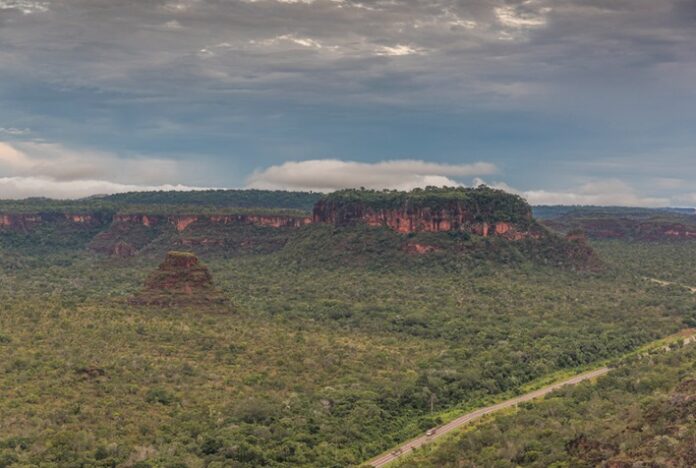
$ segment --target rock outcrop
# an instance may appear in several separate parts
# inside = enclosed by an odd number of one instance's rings
[[[97,234],[89,245],[90,250],[101,254],[115,256],[128,256],[143,249],[164,234],[167,239],[163,244],[173,249],[179,246],[195,247],[201,249],[249,250],[250,246],[255,243],[253,239],[244,239],[240,241],[238,231],[246,228],[263,227],[275,230],[295,229],[313,222],[310,216],[262,214],[188,214],[160,215],[139,213],[137,214],[115,214],[108,229]],[[272,242],[257,241],[261,250],[278,250],[284,243],[274,238],[284,236],[280,233],[276,234],[256,232],[257,237],[265,238],[274,237]]]
[[[532,220],[531,207],[519,197],[496,190],[482,187],[475,189],[430,189],[406,192],[343,191],[332,194],[316,203],[313,213],[313,222],[318,223],[329,223],[339,227],[363,223],[370,226],[383,226],[403,234],[422,232],[465,232],[484,237],[495,236],[513,240],[539,237],[541,232]]]
[[[172,251],[168,253],[163,263],[152,273],[147,277],[143,290],[130,301],[135,304],[167,306],[172,305],[199,305],[220,303],[224,302],[224,298],[220,292],[215,289],[210,272],[193,253]]]
[[[111,257],[122,257],[122,258],[134,256],[136,252],[135,248],[123,240],[118,240],[113,246],[110,253]]]
[[[298,228],[312,222],[312,218],[308,216],[270,215],[238,214],[240,215],[175,215],[169,216],[168,221],[175,227],[178,232],[182,232],[195,223],[204,223],[212,225],[249,225],[262,226],[276,228]]]
[[[237,214],[231,215],[221,214],[203,215],[191,214],[161,215],[139,214],[116,214],[112,222],[122,224],[141,225],[147,227],[151,227],[168,223],[175,228],[177,232],[182,232],[195,223],[201,223],[213,225],[252,225],[279,228],[288,227],[297,228],[312,222],[312,218],[308,216],[278,215]]]

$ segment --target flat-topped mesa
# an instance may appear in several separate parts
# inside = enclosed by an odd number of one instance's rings
[[[357,190],[345,190],[333,193],[325,197],[314,206],[313,220],[317,223],[329,223],[340,226],[362,223],[373,226],[385,226],[399,233],[428,232],[450,232],[454,231],[467,232],[485,237],[498,236],[514,240],[537,236],[530,206],[519,196],[481,186],[477,188],[435,188],[417,189],[410,192]]]
[[[154,272],[149,275],[145,282],[145,288],[130,302],[136,304],[159,305],[176,305],[220,303],[225,301],[220,292],[215,289],[210,272],[193,253],[172,251],[167,254],[165,259]]]
[[[180,269],[191,269],[199,264],[199,259],[194,254],[187,252],[170,251],[167,255],[163,263],[159,267],[159,271],[176,271]]]

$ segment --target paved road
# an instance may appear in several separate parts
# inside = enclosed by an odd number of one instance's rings
[[[691,293],[696,293],[696,287],[693,287],[681,284],[654,278],[646,277],[645,279],[654,283],[664,286],[679,286],[688,289]]]
[[[382,467],[400,457],[409,453],[414,449],[422,446],[485,415],[528,401],[544,396],[553,391],[566,385],[573,385],[583,381],[604,375],[611,370],[606,367],[580,374],[561,382],[550,385],[537,390],[502,402],[497,404],[476,410],[461,416],[450,422],[436,428],[434,433],[430,436],[424,435],[411,440],[396,448],[389,453],[376,457],[366,463],[376,468]]]

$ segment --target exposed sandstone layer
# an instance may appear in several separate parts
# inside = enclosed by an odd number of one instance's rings
[[[312,219],[308,216],[239,214],[235,215],[187,215],[183,214],[171,215],[154,215],[141,213],[139,214],[116,214],[109,229],[96,235],[88,247],[93,251],[106,255],[121,256],[129,255],[117,244],[124,243],[131,247],[134,252],[140,251],[161,235],[168,232],[175,234],[168,242],[169,249],[181,246],[208,248],[223,248],[233,250],[250,250],[254,242],[253,238],[240,241],[231,232],[240,227],[267,227],[277,229],[293,229],[311,223]],[[275,249],[279,248],[283,245],[275,246],[279,242],[274,242]]]
[[[405,206],[397,208],[385,208],[377,209],[358,202],[341,203],[330,200],[321,200],[315,207],[312,220],[317,223],[329,223],[338,227],[351,225],[359,222],[372,226],[384,226],[403,234],[422,232],[466,232],[484,237],[494,236],[501,237],[511,240],[520,240],[530,238],[538,238],[542,235],[539,229],[533,229],[531,210],[522,217],[522,221],[515,223],[507,221],[482,220],[481,215],[468,210],[456,202],[450,204],[445,208],[417,207]]]
[[[166,223],[173,225],[177,232],[182,232],[195,223],[205,223],[215,225],[245,224],[278,228],[287,227],[297,228],[312,222],[312,218],[308,216],[272,215],[259,215],[249,214],[227,215],[170,215],[166,216],[160,215],[136,214],[119,214],[114,216],[114,223],[137,224],[149,227]]]

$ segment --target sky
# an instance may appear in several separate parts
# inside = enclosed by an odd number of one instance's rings
[[[252,188],[327,191],[348,187],[408,189],[428,185],[490,185],[524,195],[532,204],[585,204],[641,206],[696,206],[696,0],[15,0],[0,0],[0,199],[39,196],[66,198],[143,189]]]

